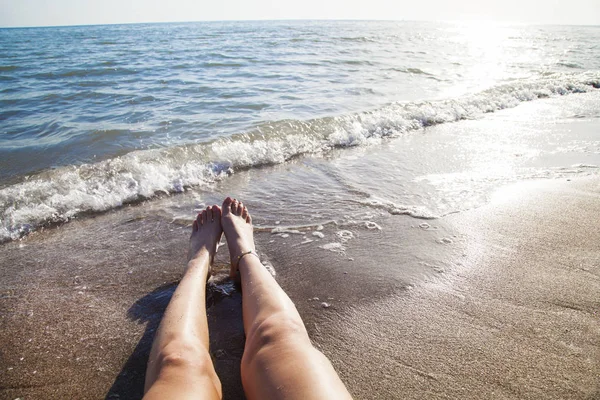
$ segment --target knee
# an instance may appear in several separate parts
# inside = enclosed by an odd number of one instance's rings
[[[189,373],[195,375],[205,376],[218,383],[218,381],[209,352],[201,343],[193,340],[179,339],[175,339],[170,342],[161,349],[156,360],[159,371],[178,371],[178,373],[185,374]]]
[[[245,358],[253,358],[257,353],[262,352],[271,348],[278,348],[278,352],[286,349],[293,348],[299,345],[308,345],[312,347],[305,328],[301,320],[295,318],[283,313],[279,313],[270,316],[255,326],[247,337],[247,348],[244,354]]]
[[[169,341],[159,352],[158,361],[162,366],[202,366],[206,361],[208,354],[204,346],[192,340],[181,339],[180,338]]]
[[[253,339],[263,347],[263,346],[277,343],[283,341],[287,341],[292,338],[297,337],[304,337],[308,338],[304,325],[302,321],[285,313],[277,313],[270,316],[255,326],[252,333]]]
[[[220,398],[222,393],[221,384],[214,369],[210,355],[204,345],[199,341],[192,338],[182,338],[178,337],[170,340],[152,356],[148,364],[145,387],[145,392],[150,393],[155,387],[154,394],[163,393],[157,397],[150,396],[150,398],[165,398],[163,391],[177,387],[180,392],[184,389],[194,391],[198,390],[212,393]]]

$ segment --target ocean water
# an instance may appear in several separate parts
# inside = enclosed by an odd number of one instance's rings
[[[548,26],[361,21],[290,21],[282,22],[225,22],[0,29],[0,241],[14,240],[40,228],[138,203],[174,220],[193,218],[194,211],[231,193],[254,207],[258,229],[276,229],[280,237],[300,226],[334,223],[345,228],[378,229],[377,218],[399,214],[418,219],[432,219],[485,204],[495,189],[509,182],[537,178],[567,178],[598,173],[600,154],[600,27]]]

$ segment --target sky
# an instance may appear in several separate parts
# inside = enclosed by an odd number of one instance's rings
[[[123,23],[228,20],[314,19],[408,20],[468,20],[547,24],[573,24],[600,25],[600,0],[408,0],[215,0],[0,0],[0,27],[104,24]]]

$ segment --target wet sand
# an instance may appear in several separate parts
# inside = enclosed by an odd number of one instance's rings
[[[355,395],[360,398],[495,398],[600,399],[600,227],[597,216],[600,211],[600,185],[597,179],[563,183],[553,182],[526,183],[506,188],[499,193],[495,204],[448,218],[446,222],[460,232],[464,253],[462,265],[447,274],[444,280],[425,284],[406,295],[394,296],[371,307],[358,306],[342,314],[328,347],[332,358],[340,361],[341,368]]]
[[[258,249],[277,271],[277,278],[298,306],[315,345],[328,355],[354,397],[362,399],[437,398],[600,398],[600,223],[600,178],[527,182],[501,189],[490,205],[437,220],[423,221],[400,215],[377,221],[382,229],[346,228],[355,236],[344,244],[335,233],[340,227],[325,226],[320,242],[302,243],[313,235],[290,234],[286,239],[268,232],[257,232]],[[0,245],[0,397],[8,399],[89,398],[141,398],[145,364],[152,336],[184,265],[189,227],[165,219],[146,210],[142,205],[79,221],[32,235],[24,241]],[[221,285],[219,290],[210,290],[209,307],[212,352],[226,398],[235,399],[243,397],[239,379],[239,362],[244,344],[239,293]],[[226,248],[219,250],[216,272],[227,270]],[[334,252],[317,247],[334,242],[345,245],[345,252]]]

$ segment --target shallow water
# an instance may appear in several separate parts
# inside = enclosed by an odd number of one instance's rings
[[[598,119],[598,101],[585,96],[600,87],[599,29],[595,27],[555,27],[397,22],[218,22],[210,23],[131,25],[0,30],[0,121],[0,240],[15,239],[40,227],[110,210],[126,204],[190,190],[199,196],[198,203],[206,202],[215,186],[223,185],[270,210],[279,210],[282,195],[287,205],[299,187],[328,204],[355,202],[421,218],[435,217],[481,204],[489,187],[512,180],[565,174],[546,168],[547,153],[594,152],[598,145],[594,135],[568,137],[545,124],[547,112],[525,113],[517,124],[526,129],[497,132],[494,112],[509,108],[525,109],[522,103],[558,96],[556,108],[570,110],[562,119],[574,118],[593,129]],[[290,218],[331,219],[324,204],[312,218],[302,205],[311,203],[310,196],[298,204],[299,211],[289,212]],[[455,132],[452,140],[444,141],[422,129],[437,124]],[[267,176],[265,189],[253,192],[237,190],[256,183],[242,181],[257,174]],[[460,131],[479,118],[490,121],[479,134],[462,137]],[[536,168],[521,169],[524,160],[540,160]],[[306,169],[286,167],[290,163],[307,163]],[[517,162],[506,155],[511,152],[519,154]],[[472,169],[483,171],[473,179]],[[554,167],[570,168],[575,162]]]
[[[115,223],[119,224],[139,213],[145,218],[155,217],[172,224],[177,231],[180,225],[190,225],[196,212],[211,204],[219,204],[226,195],[241,198],[251,211],[256,230],[262,234],[261,253],[266,257],[277,252],[282,258],[287,253],[297,254],[299,261],[304,257],[331,257],[342,261],[354,254],[372,254],[373,248],[380,248],[384,259],[395,245],[428,249],[422,260],[433,256],[432,246],[442,252],[437,262],[441,269],[449,269],[447,251],[454,251],[456,239],[437,229],[446,215],[482,206],[498,196],[497,189],[518,181],[548,178],[566,180],[598,173],[600,162],[600,144],[597,118],[573,117],[573,111],[598,108],[600,93],[589,93],[574,97],[545,99],[500,112],[488,118],[426,128],[421,133],[375,142],[369,145],[335,150],[328,153],[297,158],[283,164],[240,171],[207,187],[198,187],[177,195],[165,196],[120,211]],[[395,279],[409,282],[417,277],[437,277],[434,269],[407,260],[401,269],[387,272]],[[404,222],[407,231],[397,238],[397,227],[387,232],[399,216]],[[101,224],[96,229],[111,231],[113,224]],[[151,222],[142,224],[140,229],[154,229]],[[403,253],[400,259],[411,259],[411,254]],[[376,274],[383,274],[387,267],[381,266]],[[120,239],[116,238],[112,245],[118,248]],[[290,267],[274,264],[275,269]],[[355,272],[359,265],[347,267]],[[365,237],[373,238],[376,243],[371,243]],[[425,231],[433,237],[423,237]]]

